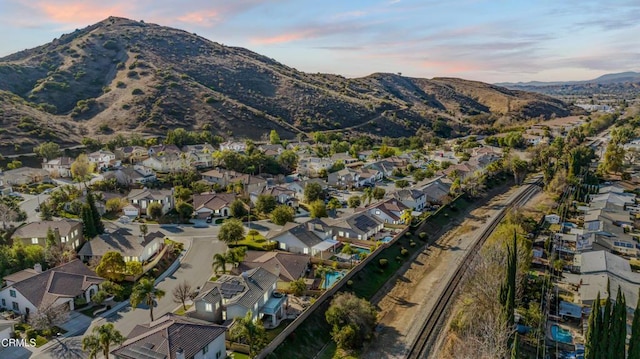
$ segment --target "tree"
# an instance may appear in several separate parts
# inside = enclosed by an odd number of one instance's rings
[[[585,342],[585,359],[596,359],[601,350],[600,347],[600,339],[602,330],[602,326],[600,293],[598,292],[596,299],[592,304],[592,307],[588,321],[588,327]]]
[[[86,204],[81,207],[81,211],[80,216],[83,223],[83,233],[85,238],[90,239],[94,238],[98,234],[95,226],[95,222],[93,218],[93,214],[89,206]]]
[[[71,165],[71,173],[73,177],[77,182],[81,182],[85,183],[87,181],[91,178],[91,174],[95,171],[95,164],[90,162],[87,155],[83,153],[79,155],[76,159]]]
[[[341,201],[334,197],[331,197],[326,207],[327,209],[331,210],[335,210],[339,208],[343,208],[342,207]]]
[[[517,235],[514,229],[512,246],[507,245],[507,272],[505,277],[505,281],[501,285],[499,294],[503,312],[503,320],[507,328],[512,328],[515,324],[515,310],[517,276],[518,265],[517,258],[518,254],[517,243]],[[508,339],[508,347],[512,344],[510,335]]]
[[[142,265],[143,264],[138,261],[132,260],[134,261],[129,261],[125,263],[125,271],[127,275],[132,275],[130,276],[136,277],[142,274],[143,273],[143,269]]]
[[[48,304],[41,304],[38,308],[38,310],[29,314],[28,321],[33,328],[37,330],[48,330],[67,321],[69,314],[69,307],[66,305],[57,305],[53,302]]]
[[[191,218],[192,217],[194,209],[192,205],[186,202],[179,201],[177,205],[176,206],[176,210],[182,223],[187,223],[190,217]]]
[[[403,222],[404,223],[408,225],[411,225],[413,219],[412,210],[410,209],[404,209],[401,215],[401,219]]]
[[[150,321],[154,320],[153,312],[153,308],[157,300],[162,298],[166,294],[163,290],[156,288],[155,284],[153,279],[149,278],[142,278],[133,288],[130,299],[131,305],[134,309],[141,303],[145,304],[149,307],[150,313]]]
[[[248,344],[249,348],[249,357],[253,357],[258,354],[267,343],[268,339],[264,327],[260,321],[254,321],[252,312],[248,311],[244,318],[235,318],[235,322],[232,326],[230,333],[231,338],[236,341],[241,340]]]
[[[88,202],[86,203],[91,213],[91,219],[93,222],[93,227],[96,234],[100,234],[104,233],[104,224],[102,223],[101,216],[97,209],[95,202],[95,197],[91,191],[87,189],[86,201]]]
[[[277,159],[278,163],[282,168],[288,172],[292,171],[296,168],[298,163],[299,157],[294,151],[290,150],[285,150],[279,155]]]
[[[304,189],[304,195],[305,201],[306,203],[310,203],[314,201],[319,199],[323,199],[323,193],[322,186],[318,183],[313,182],[311,183],[307,183]]]
[[[294,218],[294,210],[290,206],[284,205],[278,205],[272,212],[270,218],[273,223],[279,225],[283,225],[289,222],[293,222]]]
[[[354,196],[356,195],[349,197],[347,201],[349,208],[356,208],[360,206],[361,204],[361,200],[359,196]]]
[[[628,359],[640,359],[640,292],[636,306],[632,323],[631,336],[629,342],[628,355]]]
[[[380,187],[375,187],[373,188],[373,192],[372,194],[374,199],[377,200],[382,200],[384,197],[386,193],[385,189]]]
[[[370,205],[371,200],[373,197],[373,190],[371,187],[367,187],[365,188],[364,188],[362,196],[362,203],[365,203],[366,200],[368,206],[369,203]]]
[[[382,158],[387,158],[395,155],[395,149],[393,149],[393,148],[383,144],[379,149],[378,152],[379,157]]]
[[[276,130],[274,130],[274,129],[270,131],[269,139],[271,144],[278,144],[281,142],[280,137]]]
[[[106,211],[112,213],[117,214],[129,203],[122,199],[123,198],[119,198],[113,197],[115,198],[111,198],[106,201],[105,206]],[[41,207],[41,211],[42,213],[42,209]]]
[[[327,217],[327,208],[322,200],[315,200],[309,204],[310,216],[312,218],[318,218]]]
[[[509,163],[509,164],[514,176],[514,180],[516,184],[521,184],[527,172],[528,168],[528,163],[520,158],[514,156]]]
[[[147,234],[148,234],[148,227],[145,223],[139,225],[139,230],[143,238],[144,239],[145,239]]]
[[[237,266],[243,261],[247,251],[247,247],[245,246],[239,246],[241,247],[237,247],[229,249],[226,254],[228,262],[232,264],[233,266]]]
[[[182,304],[183,310],[187,310],[185,302],[191,298],[193,294],[192,288],[190,284],[185,280],[179,284],[174,288],[172,292],[173,300],[175,303]]]
[[[618,173],[622,172],[624,168],[624,164],[625,150],[621,145],[617,145],[611,142],[607,145],[603,160],[600,165],[603,170],[609,173]]]
[[[221,269],[223,274],[227,273],[226,272],[226,266],[228,262],[229,258],[226,254],[220,253],[216,253],[213,257],[213,262],[212,264],[214,272],[216,273]]]
[[[53,142],[46,142],[34,148],[34,151],[37,155],[45,160],[49,160],[54,159],[61,156],[62,153],[58,144]]]
[[[265,214],[270,214],[274,210],[277,205],[277,201],[275,197],[271,195],[266,194],[262,194],[257,197],[255,209],[259,212]]]
[[[343,292],[336,295],[332,301],[329,308],[325,314],[326,321],[332,326],[331,334],[340,349],[356,349],[361,346],[367,340],[371,338],[376,324],[377,314],[375,308],[367,300],[360,298],[349,292]]]
[[[56,237],[51,237],[48,232],[47,239],[47,245],[44,251],[46,261],[49,267],[55,267],[69,262],[75,259],[76,255],[75,251],[69,246],[64,243],[58,242],[54,239],[52,240],[49,238],[54,238]]]
[[[101,350],[105,359],[109,359],[111,344],[116,346],[122,344],[126,339],[118,330],[117,331],[112,323],[107,323],[100,326],[94,327],[92,330],[92,334],[83,338],[82,343],[82,349],[89,353],[90,358],[97,358],[97,353]]]
[[[109,251],[101,258],[100,262],[96,268],[96,274],[103,278],[113,281],[119,282],[123,280],[126,272],[126,265],[124,260],[122,256],[119,252]]]
[[[193,194],[191,189],[181,186],[176,186],[174,190],[174,197],[182,201],[186,202],[190,200]]]
[[[163,215],[163,211],[162,204],[161,204],[157,202],[153,202],[148,205],[147,210],[147,215],[154,220],[158,220]]]
[[[292,293],[296,296],[300,296],[303,295],[307,288],[304,278],[300,278],[298,279],[289,283],[289,288]]]
[[[395,187],[398,188],[405,188],[409,186],[409,182],[407,180],[401,179],[395,181]]]
[[[18,218],[18,212],[13,208],[7,204],[3,202],[0,202],[0,219],[2,222],[3,226],[3,230],[5,230],[6,232],[7,226],[7,222],[13,222],[17,220]]]
[[[221,241],[228,243],[236,242],[244,238],[245,230],[241,221],[232,217],[231,219],[228,219],[221,225],[218,237]]]
[[[238,199],[237,199],[231,203],[230,207],[231,215],[236,218],[240,219],[247,215],[247,213],[246,204],[242,201]]]

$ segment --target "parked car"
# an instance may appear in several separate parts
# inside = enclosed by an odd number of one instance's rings
[[[212,216],[208,216],[206,219],[206,223],[212,223]]]

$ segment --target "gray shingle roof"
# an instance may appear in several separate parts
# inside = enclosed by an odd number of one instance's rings
[[[36,275],[15,283],[11,287],[18,291],[37,308],[42,304],[48,304],[53,302],[57,297],[74,297],[81,294],[93,284],[99,284],[104,281],[79,260],[75,260],[70,262],[48,270]]]
[[[72,220],[60,220],[58,221],[47,221],[33,222],[25,225],[17,229],[12,236],[14,238],[45,238],[49,228],[53,229],[58,228],[61,236],[68,236],[72,232],[73,228],[79,225],[81,231],[81,222]]]
[[[185,358],[193,358],[206,345],[225,333],[226,327],[191,318],[168,314],[149,324],[136,326],[127,337],[129,338],[119,347],[111,352],[120,358],[135,359],[157,359],[164,358],[175,359],[178,348],[183,348]]]
[[[258,267],[242,273],[241,275],[222,275],[217,281],[213,282],[211,291],[218,290],[227,301],[227,306],[235,304],[251,310],[259,300],[277,281],[278,277],[274,274],[263,268]],[[207,295],[203,293],[203,298]]]
[[[158,238],[165,238],[164,234],[158,231],[149,233],[145,236],[143,241],[139,241],[143,239],[137,235],[133,235],[129,229],[121,228],[111,233],[105,233],[85,243],[78,253],[81,256],[101,256],[110,251],[114,251],[126,256],[139,256],[147,245],[154,240]]]
[[[241,271],[245,271],[260,267],[266,269],[275,275],[279,270],[279,279],[285,281],[290,281],[297,280],[306,269],[311,258],[307,255],[284,252],[279,252],[247,251],[243,261],[238,268]]]

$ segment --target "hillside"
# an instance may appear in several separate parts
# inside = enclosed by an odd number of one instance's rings
[[[640,94],[640,72],[627,72],[606,74],[594,79],[583,81],[567,81],[541,82],[537,81],[512,83],[500,83],[496,85],[505,87],[516,90],[528,91],[555,96],[566,96],[570,95],[585,96],[604,94],[633,98]]]
[[[0,98],[2,129],[0,139],[5,153],[16,142],[28,147],[41,141],[56,140],[73,143],[87,136],[96,137],[135,132],[144,135],[163,135],[170,128],[209,129],[218,135],[258,139],[275,128],[283,138],[292,138],[299,133],[336,130],[377,135],[404,136],[415,134],[419,128],[432,132],[435,122],[446,122],[456,133],[477,132],[505,115],[513,120],[567,115],[578,110],[550,97],[510,90],[492,85],[452,78],[420,79],[391,74],[378,74],[352,79],[330,74],[307,74],[245,49],[225,46],[184,31],[120,18],[111,17],[98,23],[62,36],[47,44],[0,58]],[[483,116],[482,124],[473,121],[473,116]],[[37,131],[20,123],[33,123]]]

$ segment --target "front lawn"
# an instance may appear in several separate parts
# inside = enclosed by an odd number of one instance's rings
[[[186,305],[186,307],[188,309],[185,310],[182,305],[174,312],[174,314],[182,316],[186,313],[186,311],[190,309],[192,305],[193,304],[190,304]]]
[[[252,250],[267,251],[273,249],[275,244],[272,242],[270,242],[262,235],[259,234],[254,236],[248,235],[242,240],[229,244],[229,247],[235,247],[244,246],[248,248],[246,249]]]

